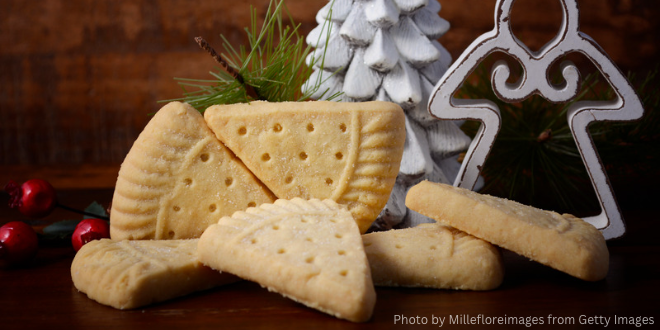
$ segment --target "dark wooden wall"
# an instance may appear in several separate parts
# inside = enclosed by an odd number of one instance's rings
[[[221,49],[220,33],[224,35],[236,46],[245,43],[243,27],[248,26],[250,3],[263,15],[270,0],[231,1],[147,0],[0,0],[0,171],[0,178],[41,175],[47,176],[54,171],[69,178],[67,185],[86,186],[85,181],[76,176],[76,171],[100,169],[101,186],[112,186],[118,166],[153,112],[161,106],[157,101],[179,97],[182,93],[173,77],[207,78],[215,63],[192,41],[195,36],[204,36],[215,48]],[[646,71],[658,62],[657,40],[659,11],[655,0],[578,0],[581,7],[581,30],[594,37],[623,70]],[[441,16],[451,22],[453,28],[439,40],[456,58],[474,38],[493,28],[494,0],[442,0]],[[513,16],[515,32],[532,48],[537,48],[553,37],[560,25],[559,0],[518,0]],[[301,23],[304,34],[316,26],[314,16],[327,0],[286,0],[295,21]]]

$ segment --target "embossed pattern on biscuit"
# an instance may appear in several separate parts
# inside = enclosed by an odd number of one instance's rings
[[[223,217],[217,224],[208,228],[200,239],[198,252],[200,261],[213,268],[231,273],[256,282],[269,289],[306,305],[337,317],[359,322],[369,320],[375,303],[375,293],[367,260],[358,228],[351,215],[345,208],[330,200],[306,200],[295,198],[291,200],[278,200],[272,204],[265,204],[236,213],[230,217]]]
[[[129,240],[117,241],[104,239],[91,242],[83,246],[74,259],[71,266],[71,277],[76,288],[98,302],[120,309],[130,309],[164,301],[191,293],[238,281],[239,279],[232,275],[218,272],[202,265],[196,258],[196,251],[198,240]]]
[[[512,201],[479,193],[445,184],[424,181],[410,189],[406,198],[406,206],[417,212],[494,244],[581,279],[595,281],[605,278],[609,267],[609,253],[604,237],[595,227],[581,219],[568,214],[561,215],[555,212],[542,210]]]
[[[435,223],[429,223],[410,228],[371,233],[363,235],[364,246],[369,260],[374,284],[378,286],[413,287],[421,287],[443,289],[481,290],[490,290],[499,286],[503,281],[504,269],[499,250],[489,243],[450,227]]]
[[[222,145],[208,128],[200,113],[187,104],[173,102],[160,109],[149,122],[132,147],[121,166],[114,193],[111,212],[111,238],[116,239],[175,239],[199,237],[204,230],[222,216],[259,204],[273,201],[274,197],[227,148]]]
[[[361,232],[365,232],[378,215],[388,200],[398,172],[405,139],[405,122],[401,108],[392,103],[382,102],[347,103],[317,101],[313,102],[290,102],[278,103],[254,102],[247,104],[212,106],[205,111],[205,119],[212,130],[278,198],[289,199],[296,197],[306,198],[331,199],[348,206],[358,224]]]

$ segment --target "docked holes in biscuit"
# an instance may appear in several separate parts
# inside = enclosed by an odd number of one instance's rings
[[[278,230],[281,228],[277,225],[273,225],[272,228],[274,230]]]
[[[217,210],[217,208],[216,204],[212,204],[210,205],[209,206],[209,212],[213,212]]]
[[[251,244],[256,244],[257,243],[257,239],[256,238],[252,238],[250,241]]]
[[[314,125],[311,123],[310,122],[307,126],[307,131],[309,132],[313,132],[314,130]]]
[[[401,246],[403,245],[397,244],[396,243],[395,248],[400,249],[404,246]]]
[[[307,257],[305,260],[306,263],[312,263],[314,262],[314,258],[312,255],[311,257]]]
[[[299,155],[299,156],[301,160],[305,160],[309,157],[308,156],[305,152],[301,152]]]
[[[347,128],[346,124],[342,123],[339,126],[339,127],[342,132],[346,132]]]
[[[281,248],[279,249],[278,249],[277,253],[280,254],[284,254],[286,252],[285,249]]]
[[[193,180],[190,178],[185,178],[183,181],[186,186],[188,186],[192,185]]]
[[[339,160],[343,159],[343,153],[341,152],[337,152],[335,155],[336,159]]]
[[[205,162],[209,160],[209,156],[210,157],[208,153],[204,153],[200,155],[200,160],[203,162]]]
[[[288,175],[285,179],[285,183],[289,184],[292,183],[293,179],[293,177],[289,176]]]
[[[173,239],[175,236],[175,232],[173,231],[169,231],[168,233],[168,237],[171,239]]]
[[[343,270],[339,272],[339,275],[344,276],[344,277],[348,275],[348,270]]]
[[[250,202],[246,205],[249,207],[256,207],[256,203],[254,202]]]
[[[327,178],[326,177],[325,182],[327,185],[331,185],[333,184],[333,180],[331,178]]]
[[[270,155],[267,153],[263,153],[261,157],[262,161],[267,161],[271,159]]]
[[[233,182],[233,178],[229,177],[228,176],[225,180],[225,185],[227,186],[231,186],[231,185]]]
[[[247,131],[246,127],[240,127],[238,130],[238,134],[240,135],[244,135],[248,132]]]
[[[176,212],[180,211],[181,208],[180,207],[175,205],[172,209]]]
[[[335,233],[335,237],[339,239],[341,239],[343,236],[341,234],[337,233],[336,235]]]
[[[273,126],[273,131],[276,132],[281,132],[282,130],[282,126],[278,123]]]
[[[343,255],[341,256],[346,255],[346,252],[343,250],[339,250],[338,253],[338,255]]]
[[[435,250],[438,248],[434,245],[432,245],[431,247],[430,245],[430,250]]]

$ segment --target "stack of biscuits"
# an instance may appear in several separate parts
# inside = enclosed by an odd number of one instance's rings
[[[403,155],[405,140],[404,114],[400,106],[387,102],[343,103],[320,101],[275,103],[259,102],[209,107],[201,114],[186,103],[170,102],[155,114],[130,150],[119,172],[111,209],[111,239],[89,242],[77,254],[70,269],[75,287],[97,302],[120,309],[131,309],[246,279],[324,313],[358,323],[370,320],[376,301],[375,286],[392,286],[466,290],[495,290],[502,282],[504,274],[500,246],[586,281],[598,281],[607,275],[609,255],[604,238],[597,229],[576,217],[554,213],[439,183],[423,181],[409,191],[406,206],[437,221],[411,228],[365,233],[389,199]]]

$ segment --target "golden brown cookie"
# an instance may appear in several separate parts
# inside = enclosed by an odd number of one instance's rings
[[[138,137],[125,159],[119,172],[111,208],[111,238],[116,239],[172,239],[197,238],[211,224],[216,223],[220,217],[263,203],[274,201],[274,197],[215,136],[206,125],[202,115],[188,104],[173,102],[166,105],[156,113]]]
[[[71,266],[71,274],[74,285],[80,291],[86,293],[88,297],[100,303],[119,309],[130,309],[144,306],[182,296],[199,291],[238,281],[238,277],[225,273],[220,273],[201,264],[196,258],[197,239],[185,240],[128,240],[118,241],[104,239],[93,241],[84,245],[77,253]]]
[[[353,103],[318,101],[314,102],[286,102],[282,103],[252,102],[248,104],[218,105],[205,110],[204,116],[209,126],[223,143],[241,159],[254,175],[266,185],[278,198],[291,199],[295,197],[325,199],[331,199],[341,204],[347,205],[357,222],[361,232],[365,232],[378,215],[388,200],[396,178],[401,160],[405,138],[405,121],[403,111],[398,105],[387,102],[373,102]]]
[[[436,223],[425,223],[412,228],[400,229],[364,234],[363,240],[375,286],[418,287],[445,289],[478,290],[490,290],[500,286],[505,275],[500,250],[489,243],[451,227]]]
[[[448,225],[536,261],[584,280],[595,281],[605,278],[609,267],[609,253],[604,237],[594,226],[569,214],[562,215],[528,206],[512,201],[482,194],[449,185],[424,181],[410,189],[406,198],[406,205],[413,210]]]
[[[340,318],[356,322],[366,321],[371,317],[376,298],[369,267],[358,228],[349,211],[331,200],[305,200],[296,198],[292,200],[278,200],[272,204],[264,204],[256,208],[250,208],[243,212],[236,212],[232,217],[223,217],[217,224],[208,228],[200,239],[198,250],[199,260],[211,267],[258,283],[262,286],[308,306]]]

